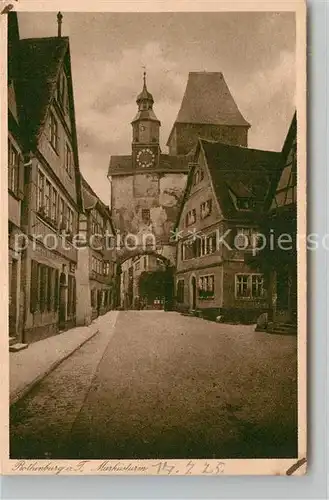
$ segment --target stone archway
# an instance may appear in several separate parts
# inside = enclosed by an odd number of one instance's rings
[[[120,307],[126,309],[171,309],[173,301],[174,279],[174,266],[173,262],[163,255],[153,250],[147,251],[137,251],[129,253],[121,262],[120,267]]]

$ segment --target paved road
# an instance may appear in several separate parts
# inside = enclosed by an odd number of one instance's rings
[[[297,410],[296,337],[254,333],[252,326],[220,325],[197,318],[183,316],[173,312],[151,311],[130,311],[119,313],[114,329],[107,328],[105,319],[101,332],[61,365],[11,409],[11,458],[114,458],[236,458],[295,457],[297,453]]]

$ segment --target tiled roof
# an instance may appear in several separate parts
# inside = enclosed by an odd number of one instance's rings
[[[56,85],[59,70],[68,47],[69,41],[67,37],[52,37],[48,38],[23,39],[19,42],[20,72],[17,80],[18,98],[20,113],[26,125],[26,131],[28,136],[28,140],[36,140],[45,121],[49,105],[53,96]]]
[[[180,172],[188,172],[189,168],[189,164],[190,158],[183,156],[172,156],[165,154],[160,154],[160,159],[159,166],[151,170],[153,171],[162,172],[169,172],[173,171]],[[133,169],[132,160],[132,156],[123,155],[121,156],[111,156],[109,168],[108,173],[109,176],[118,175],[127,175],[132,174],[137,171]],[[149,170],[144,169],[141,171],[147,173]],[[140,168],[137,172],[141,172]]]
[[[255,218],[255,213],[258,215],[263,211],[266,198],[273,179],[277,176],[281,153],[246,148],[237,146],[232,146],[217,142],[212,142],[204,140],[200,140],[200,145],[204,152],[214,188],[215,192],[225,216],[230,217],[234,216],[251,218]],[[255,204],[253,211],[245,211],[237,210],[230,192],[231,190],[235,196],[243,198],[252,198]]]
[[[113,223],[109,206],[102,202],[95,192],[91,187],[84,177],[81,174],[82,186],[82,192],[84,207],[85,210],[90,210],[97,207],[99,209],[100,209],[104,216],[106,216],[110,222],[113,233],[115,233]]]
[[[273,180],[269,193],[266,204],[267,208],[270,208],[272,202],[275,196],[282,172],[285,166],[287,159],[289,153],[294,141],[296,141],[297,131],[297,115],[296,110],[291,122],[287,135],[284,142],[281,155],[280,168],[277,175]]]
[[[178,115],[174,123],[183,123],[206,124],[250,127],[250,125],[243,117],[231,93],[221,72],[202,72],[190,72],[186,88]]]

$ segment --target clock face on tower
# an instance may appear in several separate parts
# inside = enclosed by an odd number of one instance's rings
[[[143,168],[149,168],[155,165],[155,155],[153,151],[148,148],[144,148],[139,151],[138,151],[136,159],[137,161],[137,166]]]

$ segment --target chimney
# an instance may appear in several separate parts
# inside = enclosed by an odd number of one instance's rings
[[[58,37],[61,38],[62,34],[62,22],[63,16],[61,12],[58,12],[57,16],[58,28]]]

